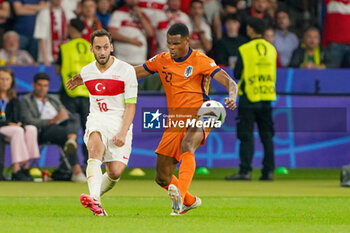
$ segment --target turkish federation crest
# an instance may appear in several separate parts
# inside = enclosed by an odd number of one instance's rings
[[[193,66],[187,66],[185,70],[184,77],[185,75],[185,79],[186,79],[190,76],[192,75],[193,71]]]

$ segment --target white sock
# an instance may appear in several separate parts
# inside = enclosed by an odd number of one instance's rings
[[[87,162],[87,167],[86,172],[87,176],[87,180],[90,193],[90,196],[99,201],[100,201],[100,192],[102,180],[102,173],[101,166],[102,162],[100,160],[96,159],[89,159]]]
[[[102,181],[101,185],[100,196],[101,196],[105,193],[112,189],[116,183],[121,179],[119,178],[115,180],[111,179],[108,175],[107,172],[105,172],[102,177]]]

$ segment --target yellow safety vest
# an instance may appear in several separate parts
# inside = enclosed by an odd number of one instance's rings
[[[250,102],[269,101],[276,100],[276,93],[275,89],[276,77],[277,52],[273,45],[263,39],[255,39],[239,47],[239,50],[242,58],[243,64],[243,70],[242,74],[241,79],[238,85],[239,89],[239,95],[243,95],[245,93]],[[244,91],[243,93],[242,86],[243,81],[244,83]]]
[[[82,85],[72,90],[67,89],[65,84],[70,78],[79,73],[83,67],[95,60],[93,53],[90,52],[90,43],[84,39],[78,38],[70,41],[62,45],[61,46],[61,58],[62,60],[61,73],[63,85],[68,96],[73,97],[89,97],[89,92],[85,85]]]

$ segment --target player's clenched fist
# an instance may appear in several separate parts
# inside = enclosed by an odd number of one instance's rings
[[[119,147],[120,147],[124,146],[125,142],[126,135],[119,133],[117,135],[112,138],[114,139],[112,139],[114,144]]]

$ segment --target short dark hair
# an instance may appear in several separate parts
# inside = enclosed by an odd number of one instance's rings
[[[277,18],[277,15],[282,12],[287,14],[289,18],[290,16],[290,14],[288,9],[286,8],[278,8],[276,12],[275,13],[275,18]]]
[[[43,72],[40,72],[36,74],[33,79],[34,83],[35,83],[40,80],[46,80],[50,82],[50,78],[48,74]]]
[[[191,8],[194,3],[200,3],[203,7],[203,1],[201,0],[193,0],[190,2],[190,6]]]
[[[238,0],[223,0],[222,3],[223,7],[225,8],[227,6],[237,7]]]
[[[85,25],[83,21],[79,18],[73,18],[75,19],[71,19],[70,22],[70,26],[74,28],[81,33],[82,33],[85,27]]]
[[[224,17],[224,21],[225,23],[230,20],[235,21],[241,22],[239,21],[241,21],[238,15],[236,14],[228,14],[228,15]]]
[[[265,23],[262,19],[254,17],[249,17],[251,18],[248,18],[247,22],[247,26],[251,27],[254,31],[256,34],[260,34],[263,35],[266,27]]]
[[[317,31],[320,35],[320,29],[314,26],[310,26],[306,28],[303,34],[304,36],[307,32],[312,31]]]
[[[177,23],[173,24],[168,30],[167,33],[169,35],[176,35],[180,34],[182,38],[190,36],[189,35],[189,31],[186,25],[182,23]]]
[[[90,37],[91,43],[92,44],[93,44],[94,38],[97,37],[107,36],[109,40],[110,43],[112,43],[112,37],[110,33],[104,29],[99,29],[101,30],[97,30],[92,33]]]

